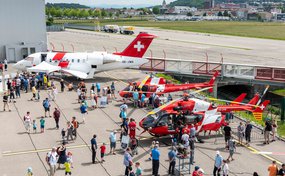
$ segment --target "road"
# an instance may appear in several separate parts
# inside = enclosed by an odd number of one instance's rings
[[[156,35],[158,38],[154,40],[145,56],[151,56],[155,57],[181,59],[206,61],[206,52],[210,61],[221,61],[221,53],[225,63],[244,64],[252,64],[266,66],[285,67],[284,53],[285,41],[241,37],[221,35],[211,34],[165,30],[154,28],[145,28],[137,27],[136,33],[143,31]],[[134,36],[116,34],[112,34],[101,32],[84,31],[80,30],[67,29],[65,32],[52,32],[48,33],[48,41],[54,44],[56,50],[62,50],[62,44],[66,51],[73,51],[71,44],[74,46],[75,51],[82,52],[103,51],[105,50],[109,52],[121,51],[131,42]],[[48,46],[51,50],[51,45]]]
[[[35,175],[46,176],[48,167],[45,161],[46,153],[54,146],[60,145],[60,130],[56,130],[53,118],[46,118],[46,133],[26,134],[22,119],[27,111],[31,111],[31,117],[39,123],[39,119],[44,113],[41,100],[40,102],[28,101],[32,97],[31,93],[22,93],[21,99],[17,99],[17,103],[11,104],[13,112],[0,112],[0,117],[2,121],[0,125],[2,132],[0,135],[0,144],[1,148],[0,155],[0,175],[13,176],[23,175],[30,165],[33,169]],[[108,143],[109,132],[115,129],[119,129],[119,111],[120,101],[113,101],[107,107],[89,111],[86,120],[86,124],[81,124],[78,130],[79,136],[76,141],[68,144],[68,151],[73,152],[74,168],[72,169],[73,175],[83,175],[118,176],[123,175],[124,170],[122,153],[119,149],[117,155],[106,155],[106,163],[91,165],[91,151],[88,146],[93,134],[99,135],[97,141],[100,145],[104,142]],[[261,145],[262,141],[259,134],[254,140],[252,146],[257,154],[253,153],[251,149],[242,146],[238,146],[234,161],[229,164],[231,171],[231,175],[251,175],[255,170],[262,175],[267,175],[267,167],[271,162],[270,157],[276,158],[279,161],[285,161],[284,155],[264,155],[268,157],[265,157],[257,153],[261,151],[276,152],[284,148],[285,144],[279,141],[266,146]],[[207,175],[211,175],[215,156],[216,150],[220,150],[225,159],[228,155],[228,151],[224,150],[223,136],[217,136],[205,137],[205,143],[197,145],[195,153],[195,164],[203,168]],[[146,75],[138,71],[125,69],[127,70],[123,70],[111,71],[97,74],[94,81],[88,81],[87,88],[90,88],[92,83],[96,82],[100,82],[103,87],[109,85],[114,81],[118,91],[126,85],[126,82],[143,79]],[[57,106],[60,110],[62,115],[60,119],[60,129],[65,128],[68,120],[74,115],[81,121],[82,117],[79,111],[79,105],[76,100],[77,96],[76,92],[65,92],[58,94],[55,102],[52,102],[52,110]],[[149,148],[153,138],[145,132],[140,141],[139,154],[134,157],[134,161],[140,161],[143,169],[144,175],[151,175],[151,163],[148,159],[149,155]],[[156,139],[160,141],[161,160],[160,165],[160,175],[167,175],[168,162],[167,159],[167,153],[170,148],[168,138]],[[134,109],[129,103],[128,116],[134,118],[138,123],[147,111],[146,109]],[[41,91],[41,96],[43,100],[47,95],[47,91]],[[59,170],[56,175],[63,175],[65,170]],[[119,142],[116,148],[120,149]],[[233,123],[233,128],[238,123]],[[110,148],[107,144],[107,152]]]

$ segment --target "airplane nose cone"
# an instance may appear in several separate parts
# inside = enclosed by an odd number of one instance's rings
[[[25,65],[24,65],[23,61],[20,61],[13,65],[14,68],[18,70],[24,70],[25,69]]]

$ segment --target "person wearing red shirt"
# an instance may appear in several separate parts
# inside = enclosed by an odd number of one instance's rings
[[[100,148],[101,157],[101,161],[102,163],[105,162],[104,158],[106,150],[106,145],[104,142],[103,144]]]
[[[192,174],[192,176],[199,176],[198,171],[200,169],[199,166],[195,166],[195,168]]]
[[[129,137],[132,138],[130,139],[135,138],[136,132],[136,124],[135,120],[131,118],[130,120],[129,127]]]

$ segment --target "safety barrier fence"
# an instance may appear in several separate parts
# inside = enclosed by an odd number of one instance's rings
[[[219,71],[221,76],[225,77],[236,78],[248,79],[265,80],[281,82],[285,82],[285,67],[275,67],[263,66],[244,64],[238,64],[218,62],[199,61],[191,60],[166,59],[162,58],[158,58],[150,57],[148,62],[140,66],[140,70],[159,72],[166,72],[182,74],[197,74],[212,75],[215,71]]]

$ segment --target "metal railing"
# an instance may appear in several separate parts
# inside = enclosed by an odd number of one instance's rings
[[[263,80],[281,82],[285,82],[285,67],[277,67],[263,66],[255,65],[243,64],[223,63],[223,59],[219,62],[206,61],[184,60],[160,58],[150,57],[148,62],[140,66],[140,70],[159,72],[164,72],[184,74],[197,74],[212,75],[214,71],[219,71],[221,76],[225,77],[236,78],[248,79]]]

